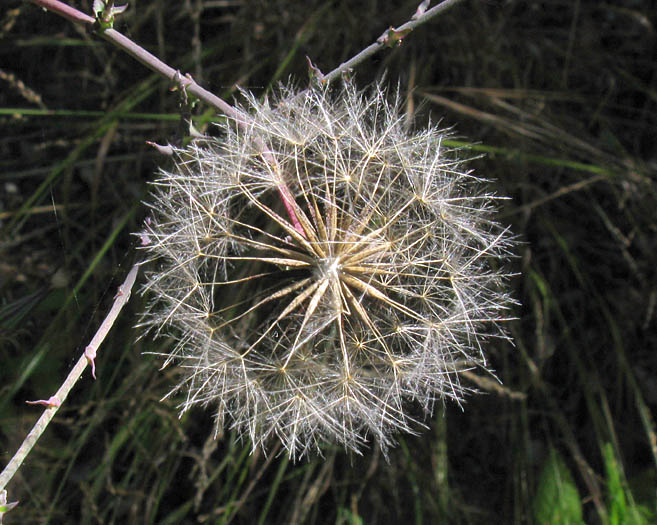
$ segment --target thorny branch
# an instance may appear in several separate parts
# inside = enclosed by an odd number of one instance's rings
[[[422,2],[416,13],[411,20],[400,26],[394,29],[390,28],[372,44],[347,61],[343,63],[322,78],[322,82],[331,82],[343,73],[348,71],[385,47],[390,47],[390,32],[397,36],[396,41],[400,43],[403,37],[419,26],[423,24],[457,4],[463,0],[443,0],[443,2],[420,14],[426,2]]]
[[[102,26],[93,32],[120,48],[145,66],[166,78],[182,90],[185,95],[190,94],[212,106],[233,119],[241,126],[246,126],[249,117],[241,111],[197,84],[189,74],[183,76],[180,72],[162,61],[126,36],[112,28],[104,28]],[[401,43],[402,38],[416,27],[428,21],[462,0],[446,0],[426,11],[429,2],[424,0],[418,7],[411,20],[395,29],[391,27],[375,42],[346,62],[324,76],[309,63],[311,68],[323,83],[330,82],[385,47]],[[75,23],[80,23],[92,26],[97,25],[96,19],[58,0],[27,0]],[[289,190],[281,178],[279,189],[279,194],[294,228],[303,235],[303,230],[299,222]],[[268,161],[266,146],[262,144],[263,158]]]
[[[212,93],[201,87],[189,76],[182,76],[180,72],[171,67],[118,31],[111,28],[97,31],[95,33],[120,48],[145,66],[169,80],[177,82],[180,88],[202,100],[227,115],[239,121],[243,121],[246,117],[240,111]],[[33,3],[59,15],[73,22],[94,26],[96,19],[58,0],[28,0]]]
[[[181,76],[179,71],[174,69],[116,30],[110,28],[95,32],[103,38],[122,49],[145,66],[171,81],[178,82],[181,88],[222,112],[226,115],[236,119],[240,123],[244,123],[248,117],[240,111],[212,93],[199,86],[189,75]],[[399,42],[411,31],[452,7],[463,0],[444,0],[439,4],[430,9],[425,9],[429,3],[425,0],[419,6],[411,20],[396,28],[390,28],[372,44],[327,74],[322,76],[320,80],[326,83],[330,82],[385,47],[390,47],[391,43]],[[74,22],[93,26],[96,20],[92,17],[58,0],[27,0]]]
[[[59,407],[64,401],[88,364],[92,365],[95,354],[113,325],[121,310],[128,300],[138,272],[138,265],[134,264],[122,285],[120,286],[112,307],[88,346],[71,371],[68,376],[55,395],[47,400],[41,400],[30,404],[41,404],[47,407],[44,412],[25,439],[16,453],[0,475],[0,492],[4,489],[29,453],[56,413]]]

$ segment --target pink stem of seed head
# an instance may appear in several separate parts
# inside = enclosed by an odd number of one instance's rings
[[[260,145],[262,150],[262,154],[263,158],[272,168],[277,177],[276,183],[279,194],[280,195],[289,218],[296,231],[305,238],[306,237],[305,232],[298,218],[295,208],[295,201],[289,189],[280,175],[280,171],[278,168],[278,164],[275,158],[270,151],[265,148],[264,145]]]

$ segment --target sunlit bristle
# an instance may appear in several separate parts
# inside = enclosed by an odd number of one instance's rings
[[[299,457],[331,440],[358,452],[372,436],[383,449],[394,443],[395,431],[413,432],[417,422],[408,414],[407,403],[413,400],[429,412],[437,398],[461,400],[465,392],[459,381],[459,371],[477,367],[488,369],[482,343],[490,336],[505,336],[500,327],[511,301],[502,288],[506,274],[502,268],[513,244],[507,231],[493,221],[494,196],[483,193],[482,184],[443,143],[445,131],[433,127],[414,133],[406,131],[397,96],[391,103],[379,85],[366,97],[348,82],[336,94],[324,87],[298,94],[285,89],[275,103],[261,103],[249,96],[250,124],[241,128],[224,122],[221,138],[198,141],[177,153],[174,169],[160,173],[150,204],[154,217],[145,233],[152,242],[144,248],[154,261],[145,288],[153,299],[140,324],[156,332],[174,335],[179,340],[169,358],[184,368],[183,381],[173,390],[186,392],[182,410],[197,404],[215,407],[218,426],[227,419],[258,447],[277,436],[292,457]]]

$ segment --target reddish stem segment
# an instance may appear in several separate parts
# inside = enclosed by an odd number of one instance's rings
[[[264,144],[258,144],[258,145],[262,151],[262,157],[272,168],[277,178],[276,183],[279,194],[282,200],[287,213],[294,228],[305,238],[306,236],[302,226],[297,216],[294,198],[285,182],[282,178],[276,159],[274,157]]]

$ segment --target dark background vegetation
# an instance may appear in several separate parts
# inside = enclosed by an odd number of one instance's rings
[[[266,456],[228,432],[213,440],[211,415],[199,409],[178,418],[175,399],[160,401],[175,381],[176,368],[159,371],[158,353],[170,341],[141,339],[132,327],[145,299],[135,293],[101,350],[95,383],[87,372],[7,490],[21,505],[6,517],[6,523],[351,523],[657,523],[657,439],[653,418],[657,401],[656,313],[657,289],[657,35],[655,2],[578,0],[524,1],[467,0],[409,35],[401,47],[384,51],[357,68],[357,83],[364,86],[383,76],[406,94],[417,124],[439,119],[469,145],[472,167],[503,196],[500,215],[520,239],[512,285],[520,304],[509,327],[516,346],[496,342],[487,351],[506,391],[483,383],[484,394],[470,397],[464,406],[438,406],[418,436],[404,436],[386,461],[374,447],[361,458],[327,446],[323,456],[293,464],[274,450]],[[90,339],[137,254],[135,233],[144,219],[148,182],[165,159],[144,143],[177,141],[179,100],[164,81],[90,33],[32,5],[15,0],[3,0],[0,15],[0,463],[5,465],[41,411],[23,402],[52,395]],[[376,39],[387,27],[408,21],[420,0],[179,0],[133,0],[115,27],[220,96],[233,100],[236,85],[261,93],[289,76],[302,87],[309,82],[305,54],[326,73]],[[214,111],[200,105],[195,112],[197,129],[210,132]],[[71,2],[89,14],[91,0]]]

